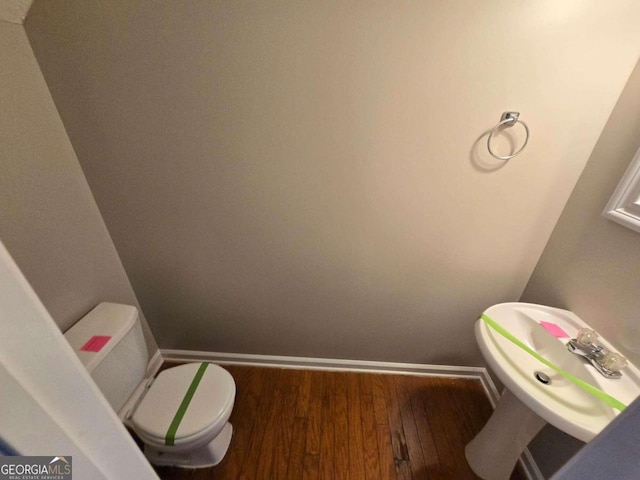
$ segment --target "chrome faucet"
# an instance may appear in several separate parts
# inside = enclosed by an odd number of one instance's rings
[[[620,370],[627,365],[626,359],[618,353],[608,351],[602,346],[593,342],[598,338],[596,332],[587,328],[583,328],[578,331],[577,338],[571,339],[566,344],[567,348],[570,352],[585,358],[605,377],[614,379],[622,376]]]

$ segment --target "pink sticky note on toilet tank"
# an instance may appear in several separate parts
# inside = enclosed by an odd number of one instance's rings
[[[569,338],[569,334],[566,333],[561,327],[554,323],[542,321],[538,323],[544,328],[552,335],[559,338]]]
[[[109,341],[113,337],[109,336],[93,336],[82,346],[80,350],[82,351],[95,352],[99,352]]]

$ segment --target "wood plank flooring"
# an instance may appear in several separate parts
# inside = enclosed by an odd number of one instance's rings
[[[239,366],[226,366],[236,381],[237,391],[236,401],[231,420],[234,430],[231,446],[225,458],[218,466],[208,469],[189,470],[165,467],[155,468],[160,477],[166,480],[286,479],[375,480],[461,480],[478,478],[469,470],[464,457],[464,447],[482,427],[493,411],[480,383],[476,380],[365,373],[315,371]],[[516,469],[511,480],[525,480],[524,473]]]

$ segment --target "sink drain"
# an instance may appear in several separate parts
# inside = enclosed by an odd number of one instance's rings
[[[535,378],[540,382],[546,385],[550,384],[551,380],[548,375],[538,371],[537,370],[534,374]]]

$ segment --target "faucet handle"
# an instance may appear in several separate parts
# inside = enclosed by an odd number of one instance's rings
[[[593,344],[597,340],[598,336],[594,330],[587,328],[582,328],[578,330],[577,337],[577,341],[581,344],[585,346]]]
[[[626,358],[616,352],[607,352],[604,357],[601,361],[603,367],[612,372],[616,372],[627,366],[628,362],[627,362]]]

